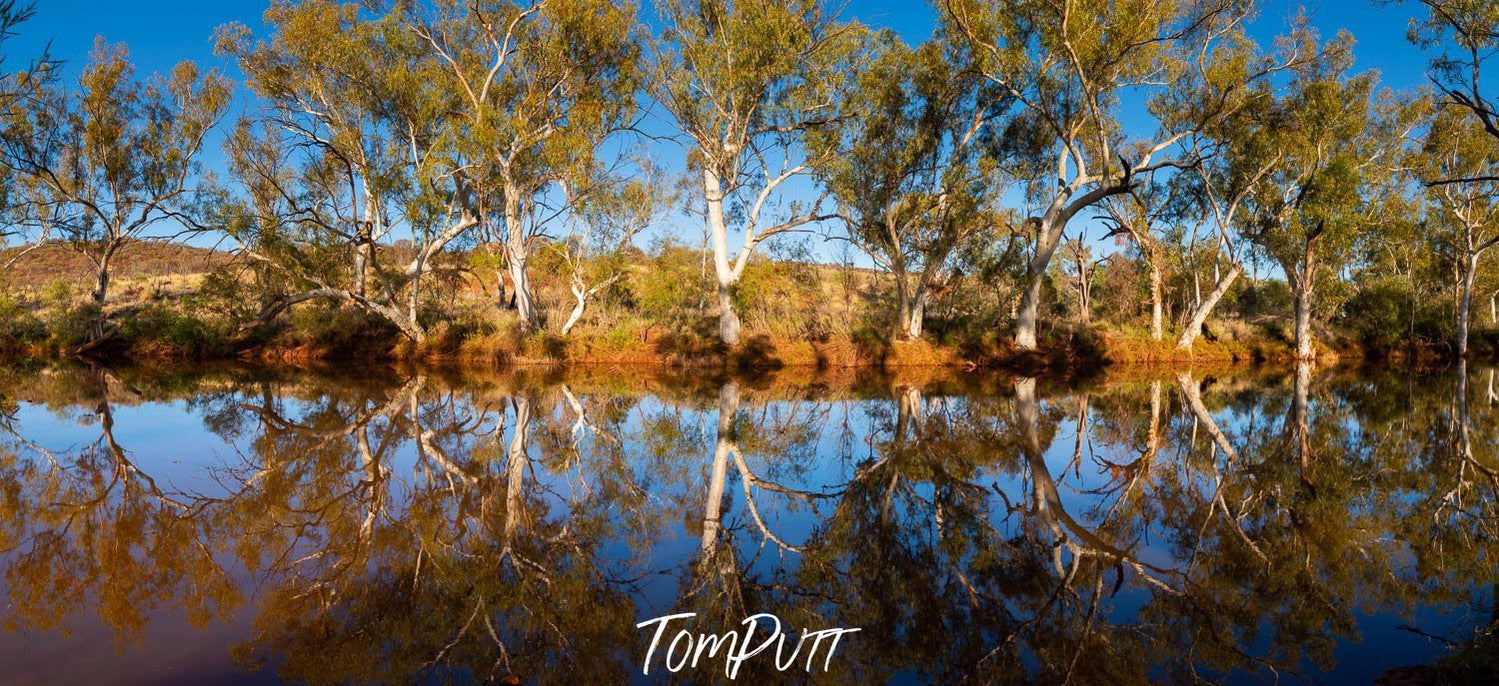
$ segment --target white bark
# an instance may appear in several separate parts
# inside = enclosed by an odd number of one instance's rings
[[[1297,359],[1306,360],[1314,357],[1311,312],[1312,289],[1310,283],[1293,287],[1294,301],[1294,321],[1295,351]]]
[[[704,169],[704,186],[706,205],[706,221],[712,247],[719,306],[719,335],[722,342],[728,345],[737,345],[740,340],[740,321],[733,305],[733,290],[737,286],[738,275],[729,262],[727,231],[723,206],[723,192],[719,177],[713,171]]]
[[[536,312],[527,272],[530,244],[523,220],[518,195],[519,189],[512,184],[507,186],[505,194],[506,245],[507,261],[515,298],[517,314],[524,329],[529,331],[535,328],[537,324]]]
[[[1200,334],[1207,318],[1213,309],[1242,272],[1242,265],[1234,262],[1228,271],[1224,273],[1213,290],[1198,305],[1195,309],[1192,316],[1177,341],[1177,348],[1182,349],[1191,349],[1194,341]]]
[[[1459,357],[1466,357],[1468,350],[1472,291],[1477,271],[1479,256],[1478,252],[1469,252],[1464,263],[1464,272],[1462,281],[1461,294],[1458,310],[1458,323],[1457,348]]]

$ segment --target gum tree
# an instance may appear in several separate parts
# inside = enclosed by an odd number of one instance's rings
[[[1226,95],[1213,100],[1203,96],[1181,103],[1164,84],[1181,81],[1194,69],[1203,70],[1213,58],[1213,42],[1234,32],[1248,11],[1245,3],[1166,1],[1052,3],[1036,0],[943,0],[943,21],[969,41],[984,77],[1018,103],[1010,131],[1028,168],[1028,197],[1036,209],[1026,224],[1032,249],[1015,324],[1015,343],[1024,350],[1036,349],[1036,328],[1045,273],[1072,217],[1108,197],[1128,192],[1159,169],[1193,165],[1189,154],[1179,142],[1237,103],[1231,93],[1244,84],[1207,81],[1204,85]],[[1119,121],[1126,101],[1154,103],[1147,111],[1156,118],[1157,131],[1143,137],[1126,135]]]
[[[1179,184],[1152,183],[1143,185],[1127,195],[1113,196],[1102,203],[1104,214],[1098,218],[1111,225],[1105,237],[1124,236],[1135,246],[1146,269],[1151,308],[1151,334],[1153,340],[1160,341],[1164,335],[1163,308],[1163,284],[1169,248],[1173,241],[1168,231],[1179,211]]]
[[[1464,112],[1492,138],[1499,139],[1499,106],[1493,101],[1492,80],[1483,71],[1499,47],[1499,5],[1489,0],[1417,0],[1428,11],[1425,17],[1413,20],[1408,35],[1412,43],[1422,48],[1442,50],[1431,61],[1432,79],[1446,98],[1445,106],[1454,106]],[[1494,181],[1498,175],[1492,162],[1487,168],[1462,176],[1425,180],[1425,183],[1459,183],[1467,181]]]
[[[263,323],[293,304],[316,299],[346,302],[397,327],[409,341],[425,340],[419,286],[449,245],[465,237],[481,221],[472,165],[461,146],[465,131],[451,115],[454,93],[442,87],[443,69],[393,15],[370,15],[355,6],[316,0],[295,4],[275,2],[264,16],[273,35],[257,42],[242,24],[222,28],[217,37],[218,51],[234,59],[246,76],[246,86],[264,103],[226,141],[230,170],[245,189],[240,202],[230,203],[217,225],[238,243],[239,252],[261,266],[263,280],[285,284],[289,291],[268,301],[260,319]],[[398,248],[397,239],[410,239],[410,249]]]
[[[595,178],[602,172],[595,156],[608,137],[632,124],[639,81],[641,37],[634,20],[635,6],[580,0],[458,2],[442,0],[431,16],[418,16],[416,9],[404,20],[443,66],[440,85],[458,96],[454,100],[464,126],[466,157],[474,167],[485,202],[495,206],[518,315],[524,329],[534,329],[539,323],[527,269],[534,248],[549,224],[571,210],[579,192],[596,187]]]
[[[888,32],[878,37],[878,56],[855,78],[850,99],[856,103],[839,122],[812,137],[819,150],[818,179],[837,204],[847,238],[893,275],[898,298],[894,336],[912,341],[921,337],[929,295],[947,281],[963,245],[1003,222],[991,203],[1001,195],[1004,176],[998,167],[990,125],[1005,109],[985,88],[961,44],[944,35],[913,49]]]
[[[740,321],[735,308],[735,291],[755,248],[766,240],[832,216],[819,211],[819,204],[788,201],[797,180],[807,175],[817,162],[804,144],[804,134],[837,119],[840,91],[853,72],[851,63],[863,32],[858,26],[842,23],[822,0],[666,0],[656,6],[662,28],[651,83],[652,96],[676,124],[688,149],[688,164],[702,180],[695,189],[711,245],[719,309],[719,340],[734,346],[740,341]],[[731,254],[730,234],[740,237],[739,249]]]
[[[1377,221],[1367,197],[1398,163],[1395,153],[1411,112],[1400,104],[1375,98],[1376,74],[1348,74],[1353,62],[1351,37],[1345,33],[1320,48],[1320,57],[1293,70],[1287,90],[1258,112],[1256,124],[1226,146],[1225,153],[1247,167],[1276,160],[1245,197],[1246,236],[1281,268],[1293,294],[1295,354],[1300,360],[1313,357],[1312,305],[1319,274],[1340,269],[1359,233]]]
[[[1248,195],[1280,159],[1275,155],[1263,153],[1258,156],[1248,155],[1240,161],[1216,153],[1205,157],[1205,161],[1186,178],[1192,212],[1215,233],[1216,252],[1228,259],[1228,270],[1217,271],[1215,284],[1210,292],[1198,300],[1176,341],[1176,348],[1188,351],[1201,334],[1208,317],[1243,271],[1243,262],[1235,240],[1238,235],[1240,211]],[[1231,140],[1232,136],[1223,134],[1235,128],[1222,126],[1216,134],[1223,140]],[[1198,142],[1199,149],[1208,144],[1216,149],[1216,144]]]
[[[114,262],[121,249],[132,242],[151,238],[153,229],[177,230],[197,216],[205,195],[199,184],[199,158],[207,132],[222,120],[229,102],[230,86],[215,70],[202,74],[192,62],[181,62],[168,74],[137,80],[124,46],[110,46],[98,41],[76,84],[37,82],[5,105],[4,163],[14,178],[7,218],[36,244],[60,243],[86,257],[94,269],[94,283],[90,293],[96,317],[85,348],[96,346],[112,334],[105,309]]]
[[[984,78],[1017,102],[1007,134],[1027,171],[1029,201],[1034,209],[1026,224],[1031,248],[1016,324],[1015,342],[1022,350],[1035,350],[1041,290],[1051,258],[1062,241],[1068,223],[1075,215],[1107,198],[1129,192],[1159,170],[1190,168],[1198,160],[1184,141],[1240,109],[1253,84],[1277,70],[1276,65],[1241,65],[1239,69],[1222,69],[1221,46],[1243,43],[1242,25],[1251,12],[1250,3],[1235,0],[1146,2],[1045,2],[1041,0],[943,0],[942,21],[968,40]],[[1156,129],[1143,135],[1126,133],[1123,122],[1141,102]],[[1228,60],[1238,59],[1239,51],[1230,49]]]
[[[1413,152],[1412,166],[1425,186],[1430,206],[1437,215],[1431,220],[1453,247],[1459,283],[1456,347],[1460,356],[1467,355],[1472,294],[1482,254],[1499,242],[1499,179],[1491,181],[1477,180],[1499,160],[1499,138],[1474,135],[1468,119],[1452,108],[1441,108],[1432,116],[1419,149]],[[1439,182],[1456,178],[1475,179],[1466,183],[1456,184]]]

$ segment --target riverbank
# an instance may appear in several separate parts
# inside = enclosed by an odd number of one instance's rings
[[[479,368],[575,366],[676,369],[687,371],[870,370],[942,369],[958,371],[988,369],[1031,375],[1085,376],[1113,367],[1291,366],[1295,359],[1289,341],[1263,336],[1198,341],[1191,349],[1179,349],[1172,340],[1158,341],[1101,328],[1077,328],[1054,332],[1037,351],[1020,350],[1007,340],[908,341],[873,338],[808,340],[752,335],[732,347],[710,337],[686,334],[623,335],[619,332],[562,336],[546,332],[463,335],[442,332],[419,344],[393,338],[384,332],[353,330],[330,340],[289,337],[222,339],[193,328],[190,322],[169,318],[147,319],[148,326],[131,327],[83,353],[44,343],[9,347],[2,358],[43,360],[80,356],[111,364],[242,361],[271,366],[371,362],[439,368]],[[1324,363],[1392,362],[1420,366],[1446,364],[1452,356],[1438,346],[1392,351],[1369,348],[1347,339],[1318,345],[1318,360]],[[1493,359],[1496,350],[1491,337],[1478,336],[1472,356]]]

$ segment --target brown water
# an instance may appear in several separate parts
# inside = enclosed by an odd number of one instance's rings
[[[788,629],[856,628],[816,670],[775,671],[767,654],[745,662],[737,681],[844,683],[1267,681],[1369,682],[1389,668],[1444,659],[1497,623],[1495,383],[1490,369],[1425,373],[1315,371],[1117,374],[1069,387],[1045,380],[971,374],[955,379],[775,374],[740,380],[585,371],[465,376],[359,369],[322,374],[231,367],[162,371],[73,367],[0,370],[0,568],[5,599],[0,678],[5,683],[458,683],[514,678],[524,683],[654,683],[668,676],[660,645],[644,676],[653,617],[692,612],[679,628],[721,634],[755,613],[774,613]],[[676,681],[722,681],[726,663],[708,658],[673,675]]]

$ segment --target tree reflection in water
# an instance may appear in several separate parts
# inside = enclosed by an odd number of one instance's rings
[[[444,681],[619,683],[638,675],[647,637],[634,624],[666,613],[697,612],[695,630],[726,631],[754,612],[774,612],[791,628],[863,627],[842,645],[825,681],[1122,683],[1328,674],[1379,655],[1357,647],[1372,616],[1395,617],[1410,640],[1452,644],[1460,658],[1426,668],[1426,676],[1494,666],[1471,655],[1499,622],[1493,569],[1499,465],[1495,455],[1493,370],[1393,377],[1302,367],[1286,375],[1115,377],[1074,389],[1036,378],[902,379],[641,379],[629,382],[581,373],[458,378],[374,371],[357,379],[236,369],[170,373],[90,368],[7,371],[0,411],[0,532],[10,632],[42,632],[97,617],[123,650],[151,651],[151,617],[171,611],[202,627],[245,609],[255,616],[249,633],[227,650],[241,667],[309,683]],[[193,414],[225,448],[161,475],[118,437],[122,405]],[[52,422],[90,433],[89,440],[44,446],[32,426]],[[748,663],[742,678],[765,678],[767,664]],[[1466,610],[1446,619],[1431,608]]]

